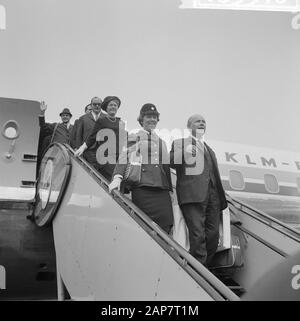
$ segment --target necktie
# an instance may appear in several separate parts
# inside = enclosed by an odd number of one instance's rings
[[[204,144],[205,143],[200,142],[202,141],[196,140],[196,146],[200,151],[205,152],[206,152],[206,148]]]

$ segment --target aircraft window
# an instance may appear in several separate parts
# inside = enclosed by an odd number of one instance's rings
[[[265,186],[267,191],[271,193],[278,193],[279,191],[279,187],[278,182],[275,176],[270,174],[265,174],[264,177]]]
[[[230,170],[229,173],[229,181],[230,185],[233,189],[240,190],[244,190],[245,186],[244,178],[241,172],[240,172],[236,170]]]
[[[298,190],[300,193],[300,177],[297,177],[296,179],[297,183]]]
[[[12,127],[8,127],[8,129],[7,127],[4,133],[5,136],[10,139],[14,138],[17,134],[17,133],[16,129]]]
[[[13,120],[8,120],[3,126],[2,130],[2,134],[5,138],[10,140],[14,140],[18,138],[20,134],[19,131],[19,126],[17,122]]]

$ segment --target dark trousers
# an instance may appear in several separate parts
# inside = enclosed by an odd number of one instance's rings
[[[96,157],[96,151],[88,149],[89,150],[84,151],[83,156],[86,161],[92,166],[95,168],[97,168],[98,163]]]
[[[115,164],[110,164],[108,163],[103,165],[97,164],[96,168],[98,172],[104,176],[109,182],[111,182],[113,173],[114,172]]]
[[[209,266],[210,263],[218,247],[219,235],[220,212],[219,197],[216,189],[210,184],[207,197],[205,201],[201,203],[189,203],[181,205],[181,209],[187,225],[189,233],[190,249],[190,254],[193,256],[205,266]]]

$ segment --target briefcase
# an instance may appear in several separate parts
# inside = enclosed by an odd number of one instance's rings
[[[224,250],[216,253],[210,265],[210,267],[215,269],[224,268],[233,268],[242,267],[244,262],[241,244],[238,236],[234,235],[231,235],[231,245],[230,249]]]

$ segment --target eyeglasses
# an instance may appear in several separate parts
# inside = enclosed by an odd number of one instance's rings
[[[94,103],[91,105],[96,106],[101,106],[101,103]]]

